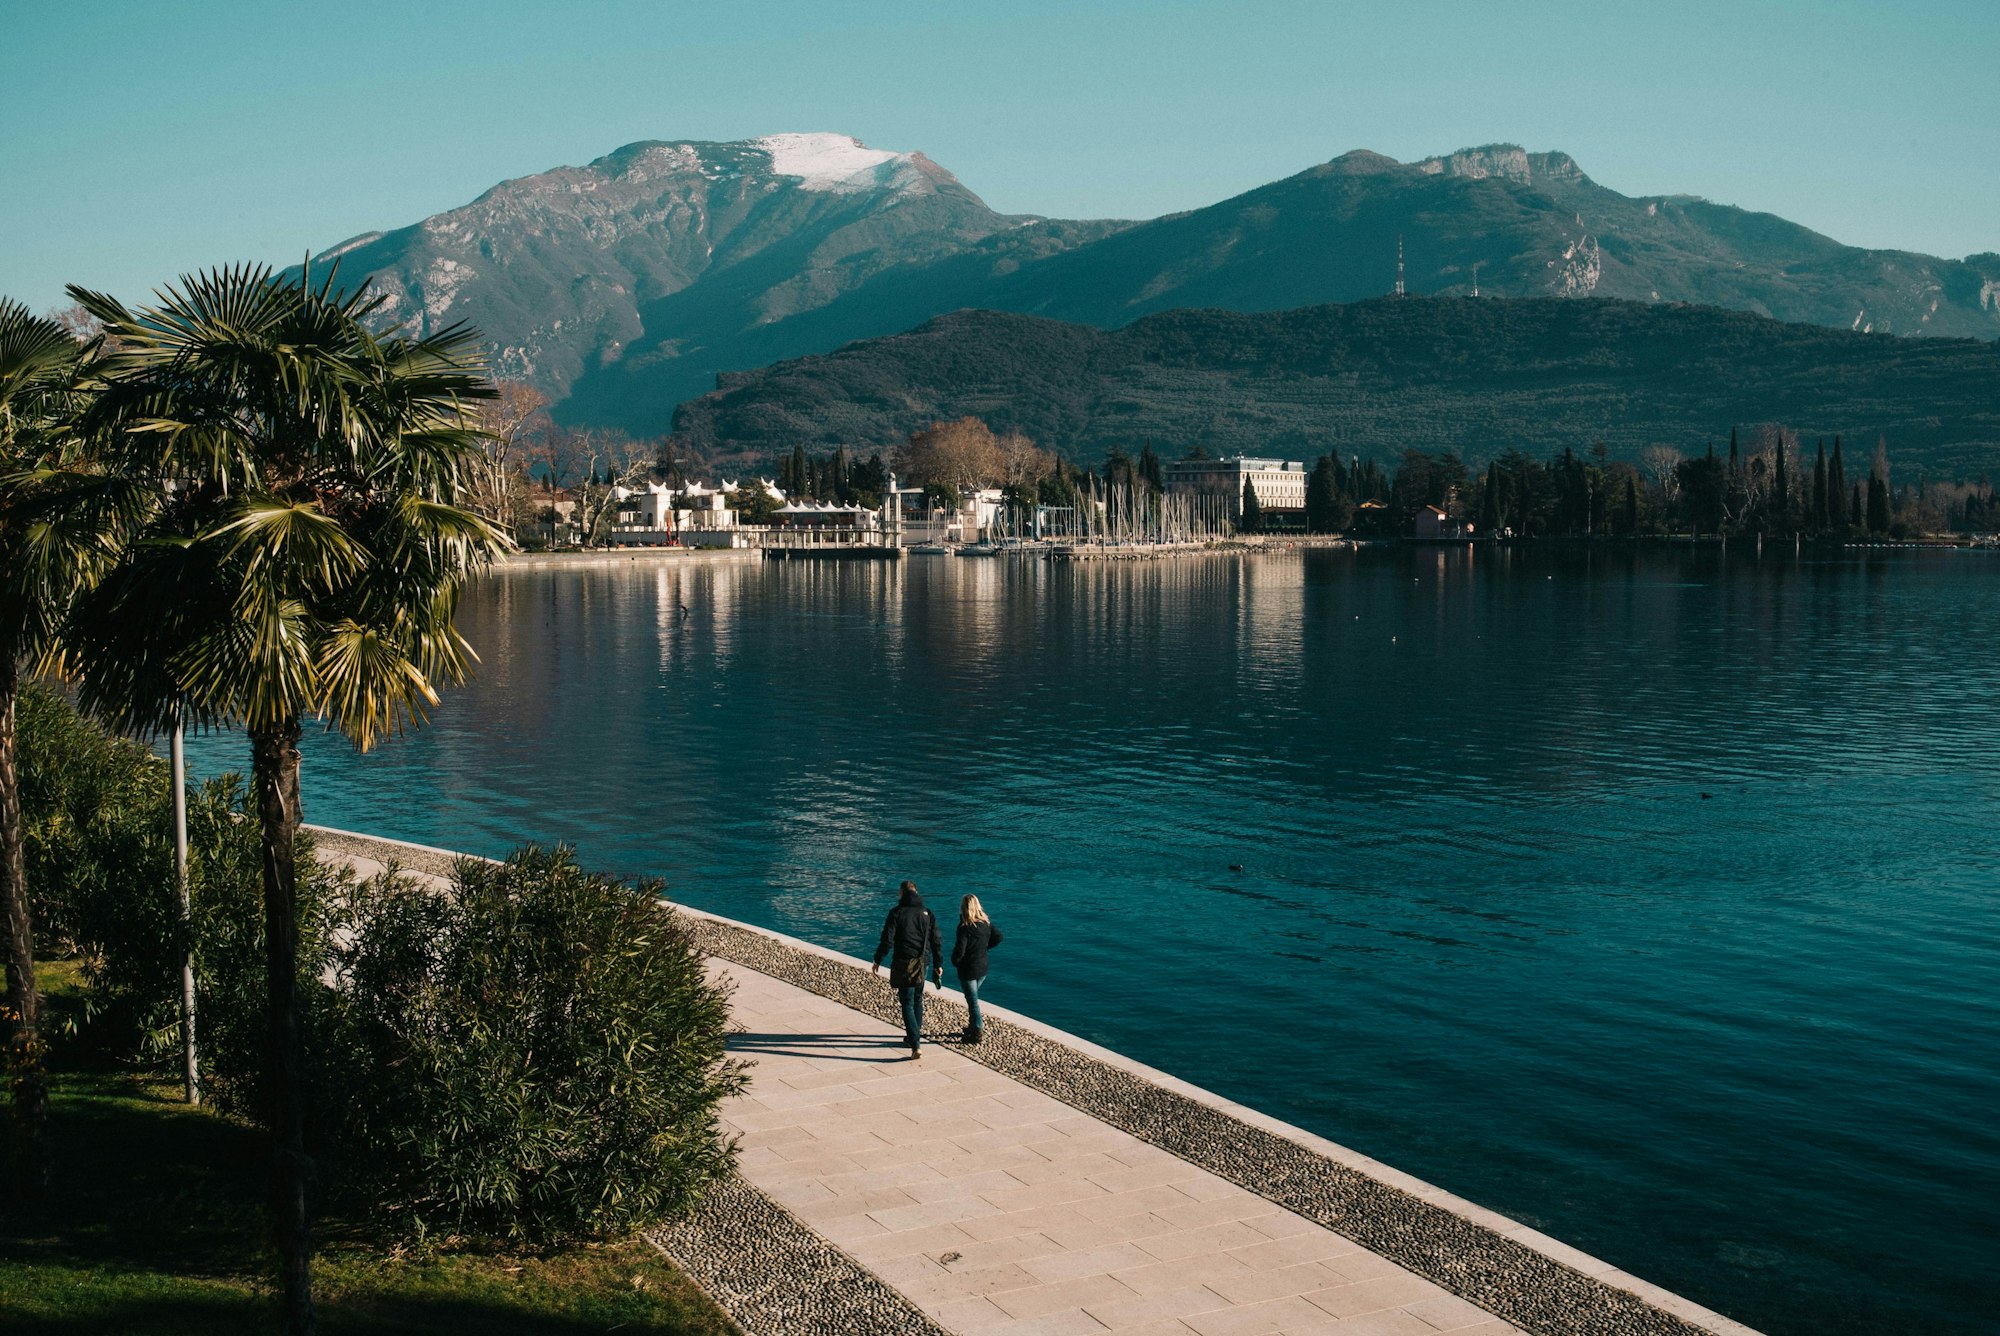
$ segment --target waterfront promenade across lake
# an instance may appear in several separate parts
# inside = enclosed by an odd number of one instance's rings
[[[973,1050],[941,1042],[908,1059],[884,988],[858,959],[683,907],[717,974],[732,983],[733,1052],[752,1063],[750,1087],[724,1109],[725,1126],[740,1138],[739,1181],[692,1219],[655,1239],[753,1335],[942,1331],[974,1336],[1115,1332],[1163,1336],[1287,1333],[1297,1336],[1505,1336],[1515,1332],[1617,1336],[1751,1335],[1747,1328],[1373,1160],[995,1006],[986,1043]],[[449,872],[449,852],[322,830],[321,853],[371,875],[390,861],[427,880]],[[962,1018],[949,994],[933,1001],[931,1029],[948,1033]]]

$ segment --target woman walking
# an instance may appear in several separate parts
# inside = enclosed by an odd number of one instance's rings
[[[967,894],[963,898],[951,957],[965,997],[968,1014],[968,1026],[963,1035],[964,1043],[979,1043],[983,1037],[983,1019],[979,999],[980,988],[988,972],[988,950],[1003,941],[1001,931],[992,923],[976,895]]]

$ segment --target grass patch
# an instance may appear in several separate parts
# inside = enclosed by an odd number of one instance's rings
[[[0,1213],[0,1331],[48,1336],[90,1333],[261,1333],[275,1329],[278,1315],[263,1210],[265,1163],[259,1136],[250,1129],[180,1103],[178,1087],[147,1083],[92,1058],[87,1045],[61,1031],[81,1014],[81,981],[74,967],[60,962],[40,972],[57,1041],[49,1130],[56,1182],[49,1201],[30,1207],[9,1199]],[[463,1247],[408,1257],[388,1247],[360,1221],[331,1219],[316,1228],[315,1295],[321,1329],[331,1336],[382,1336],[433,1332],[570,1336],[612,1331],[660,1336],[723,1336],[735,1328],[650,1246],[638,1241],[533,1254]]]

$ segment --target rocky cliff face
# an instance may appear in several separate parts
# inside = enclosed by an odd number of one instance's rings
[[[1573,159],[1561,152],[1530,154],[1518,145],[1494,144],[1427,159],[1416,164],[1417,170],[1427,175],[1442,175],[1472,180],[1496,177],[1529,185],[1542,181],[1587,182]]]

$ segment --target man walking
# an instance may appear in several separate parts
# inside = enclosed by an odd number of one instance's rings
[[[941,987],[943,968],[941,935],[934,915],[926,907],[913,881],[901,882],[899,903],[889,912],[874,956],[873,971],[879,975],[884,955],[889,956],[891,981],[898,992],[912,1059],[921,1057],[923,989],[926,972],[933,974],[935,983]]]

